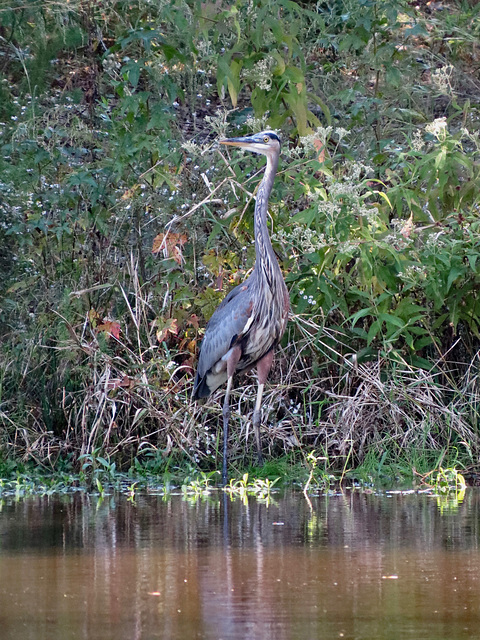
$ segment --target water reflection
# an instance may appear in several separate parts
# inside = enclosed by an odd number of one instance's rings
[[[378,638],[453,639],[480,638],[480,493],[470,489],[457,510],[440,509],[433,497],[417,495],[363,495],[358,493],[312,498],[311,507],[301,494],[288,494],[267,506],[253,499],[232,501],[221,493],[192,504],[179,496],[139,496],[134,505],[124,497],[101,499],[82,495],[3,501],[0,512],[0,636],[3,640],[110,639],[211,639]]]

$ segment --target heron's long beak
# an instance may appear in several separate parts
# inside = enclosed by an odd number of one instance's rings
[[[231,138],[218,140],[220,144],[228,145],[238,147],[246,148],[256,142],[252,137],[240,137],[236,138]]]

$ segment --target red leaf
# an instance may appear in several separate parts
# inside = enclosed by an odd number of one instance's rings
[[[100,324],[96,327],[97,333],[102,331],[106,333],[108,337],[112,336],[118,340],[119,340],[120,336],[120,324],[114,321],[104,320],[102,324]]]

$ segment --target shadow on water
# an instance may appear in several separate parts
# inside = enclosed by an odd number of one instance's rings
[[[311,507],[302,494],[292,493],[276,497],[269,506],[250,497],[246,503],[220,492],[198,500],[175,496],[139,495],[134,504],[122,496],[101,499],[90,496],[44,497],[0,502],[0,636],[2,640],[113,639],[297,639],[338,638],[363,639],[480,639],[480,492],[469,488],[461,505],[441,505],[434,497],[414,494],[365,495],[357,492],[311,498]]]

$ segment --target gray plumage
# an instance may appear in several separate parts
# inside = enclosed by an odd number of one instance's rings
[[[268,131],[243,138],[233,138],[219,141],[224,144],[238,147],[265,155],[267,159],[265,173],[257,191],[254,220],[256,261],[252,274],[240,285],[234,288],[225,298],[209,320],[201,347],[193,393],[194,399],[207,397],[227,380],[228,384],[223,408],[224,426],[224,440],[223,483],[227,478],[226,469],[229,409],[229,395],[234,373],[247,371],[257,365],[259,387],[253,420],[258,452],[259,464],[262,460],[259,430],[261,403],[263,388],[271,366],[273,350],[285,331],[289,309],[289,297],[279,265],[274,253],[267,228],[268,199],[272,189],[280,152],[280,140],[275,133]]]

